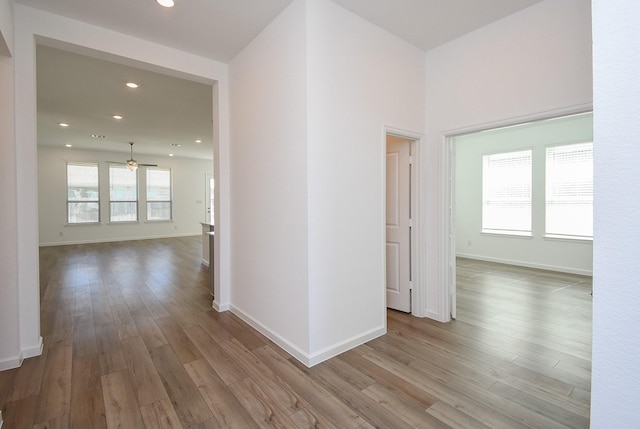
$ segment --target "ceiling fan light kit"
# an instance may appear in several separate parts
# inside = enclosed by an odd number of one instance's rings
[[[174,6],[175,4],[173,0],[156,0],[159,5],[169,8]]]
[[[118,164],[125,164],[128,170],[133,172],[137,170],[139,166],[157,167],[157,164],[146,164],[140,163],[134,159],[133,158],[133,148],[134,142],[129,142],[130,146],[130,154],[131,158],[124,163],[117,162],[113,162],[111,163]]]

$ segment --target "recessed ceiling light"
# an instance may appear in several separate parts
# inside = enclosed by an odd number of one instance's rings
[[[67,127],[70,125],[67,123],[62,122],[58,124],[60,125],[59,126],[63,127]]]
[[[70,148],[73,146],[70,144],[65,144],[65,147]]]
[[[161,6],[169,8],[169,7],[173,7],[175,4],[173,0],[156,0],[158,4],[162,5]]]
[[[130,88],[134,89],[139,87],[139,85],[133,82],[130,82],[126,83],[126,86]]]
[[[195,143],[202,143],[202,140],[201,139],[197,139],[196,138]]]
[[[120,115],[113,115],[112,118],[118,120],[119,120],[124,118]]]
[[[174,155],[175,154],[171,153],[170,152],[169,157],[173,157]]]

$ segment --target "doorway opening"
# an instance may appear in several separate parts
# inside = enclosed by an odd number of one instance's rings
[[[456,262],[458,258],[588,276],[592,276],[593,248],[592,232],[587,229],[591,226],[592,194],[592,159],[593,129],[591,112],[579,112],[544,118],[533,118],[525,122],[463,132],[446,136],[447,172],[447,279],[449,307],[452,319],[457,317],[456,299],[457,281]],[[492,181],[498,190],[492,194],[490,173],[503,174],[502,179]],[[577,230],[580,225],[588,227]],[[528,169],[524,175],[521,169]]]

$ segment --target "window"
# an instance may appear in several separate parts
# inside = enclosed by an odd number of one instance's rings
[[[147,188],[146,199],[147,197],[147,219],[152,221],[161,220],[172,220],[171,178],[171,169],[147,168],[146,182]]]
[[[84,163],[67,163],[67,222],[70,224],[95,223],[99,223],[99,185],[98,164]]]
[[[110,222],[119,222],[138,221],[137,202],[137,172],[128,170],[126,166],[112,165],[109,168],[110,192]]]
[[[521,151],[495,154],[483,156],[483,170],[482,193],[483,202],[482,211],[482,232],[521,235],[530,235],[532,222],[532,150]]]
[[[555,236],[581,238],[592,238],[593,234],[593,143],[580,143],[546,148],[546,235]]]

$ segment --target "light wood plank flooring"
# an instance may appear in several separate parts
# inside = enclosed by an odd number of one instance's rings
[[[232,314],[212,311],[207,271],[200,264],[200,237],[41,248],[41,324],[45,347],[43,356],[26,360],[21,368],[0,372],[0,404],[5,422],[3,429],[44,428],[402,428],[587,428],[589,424],[591,321],[590,278],[467,260],[458,260],[458,319],[447,325],[393,311],[388,311],[388,334],[308,370]]]

